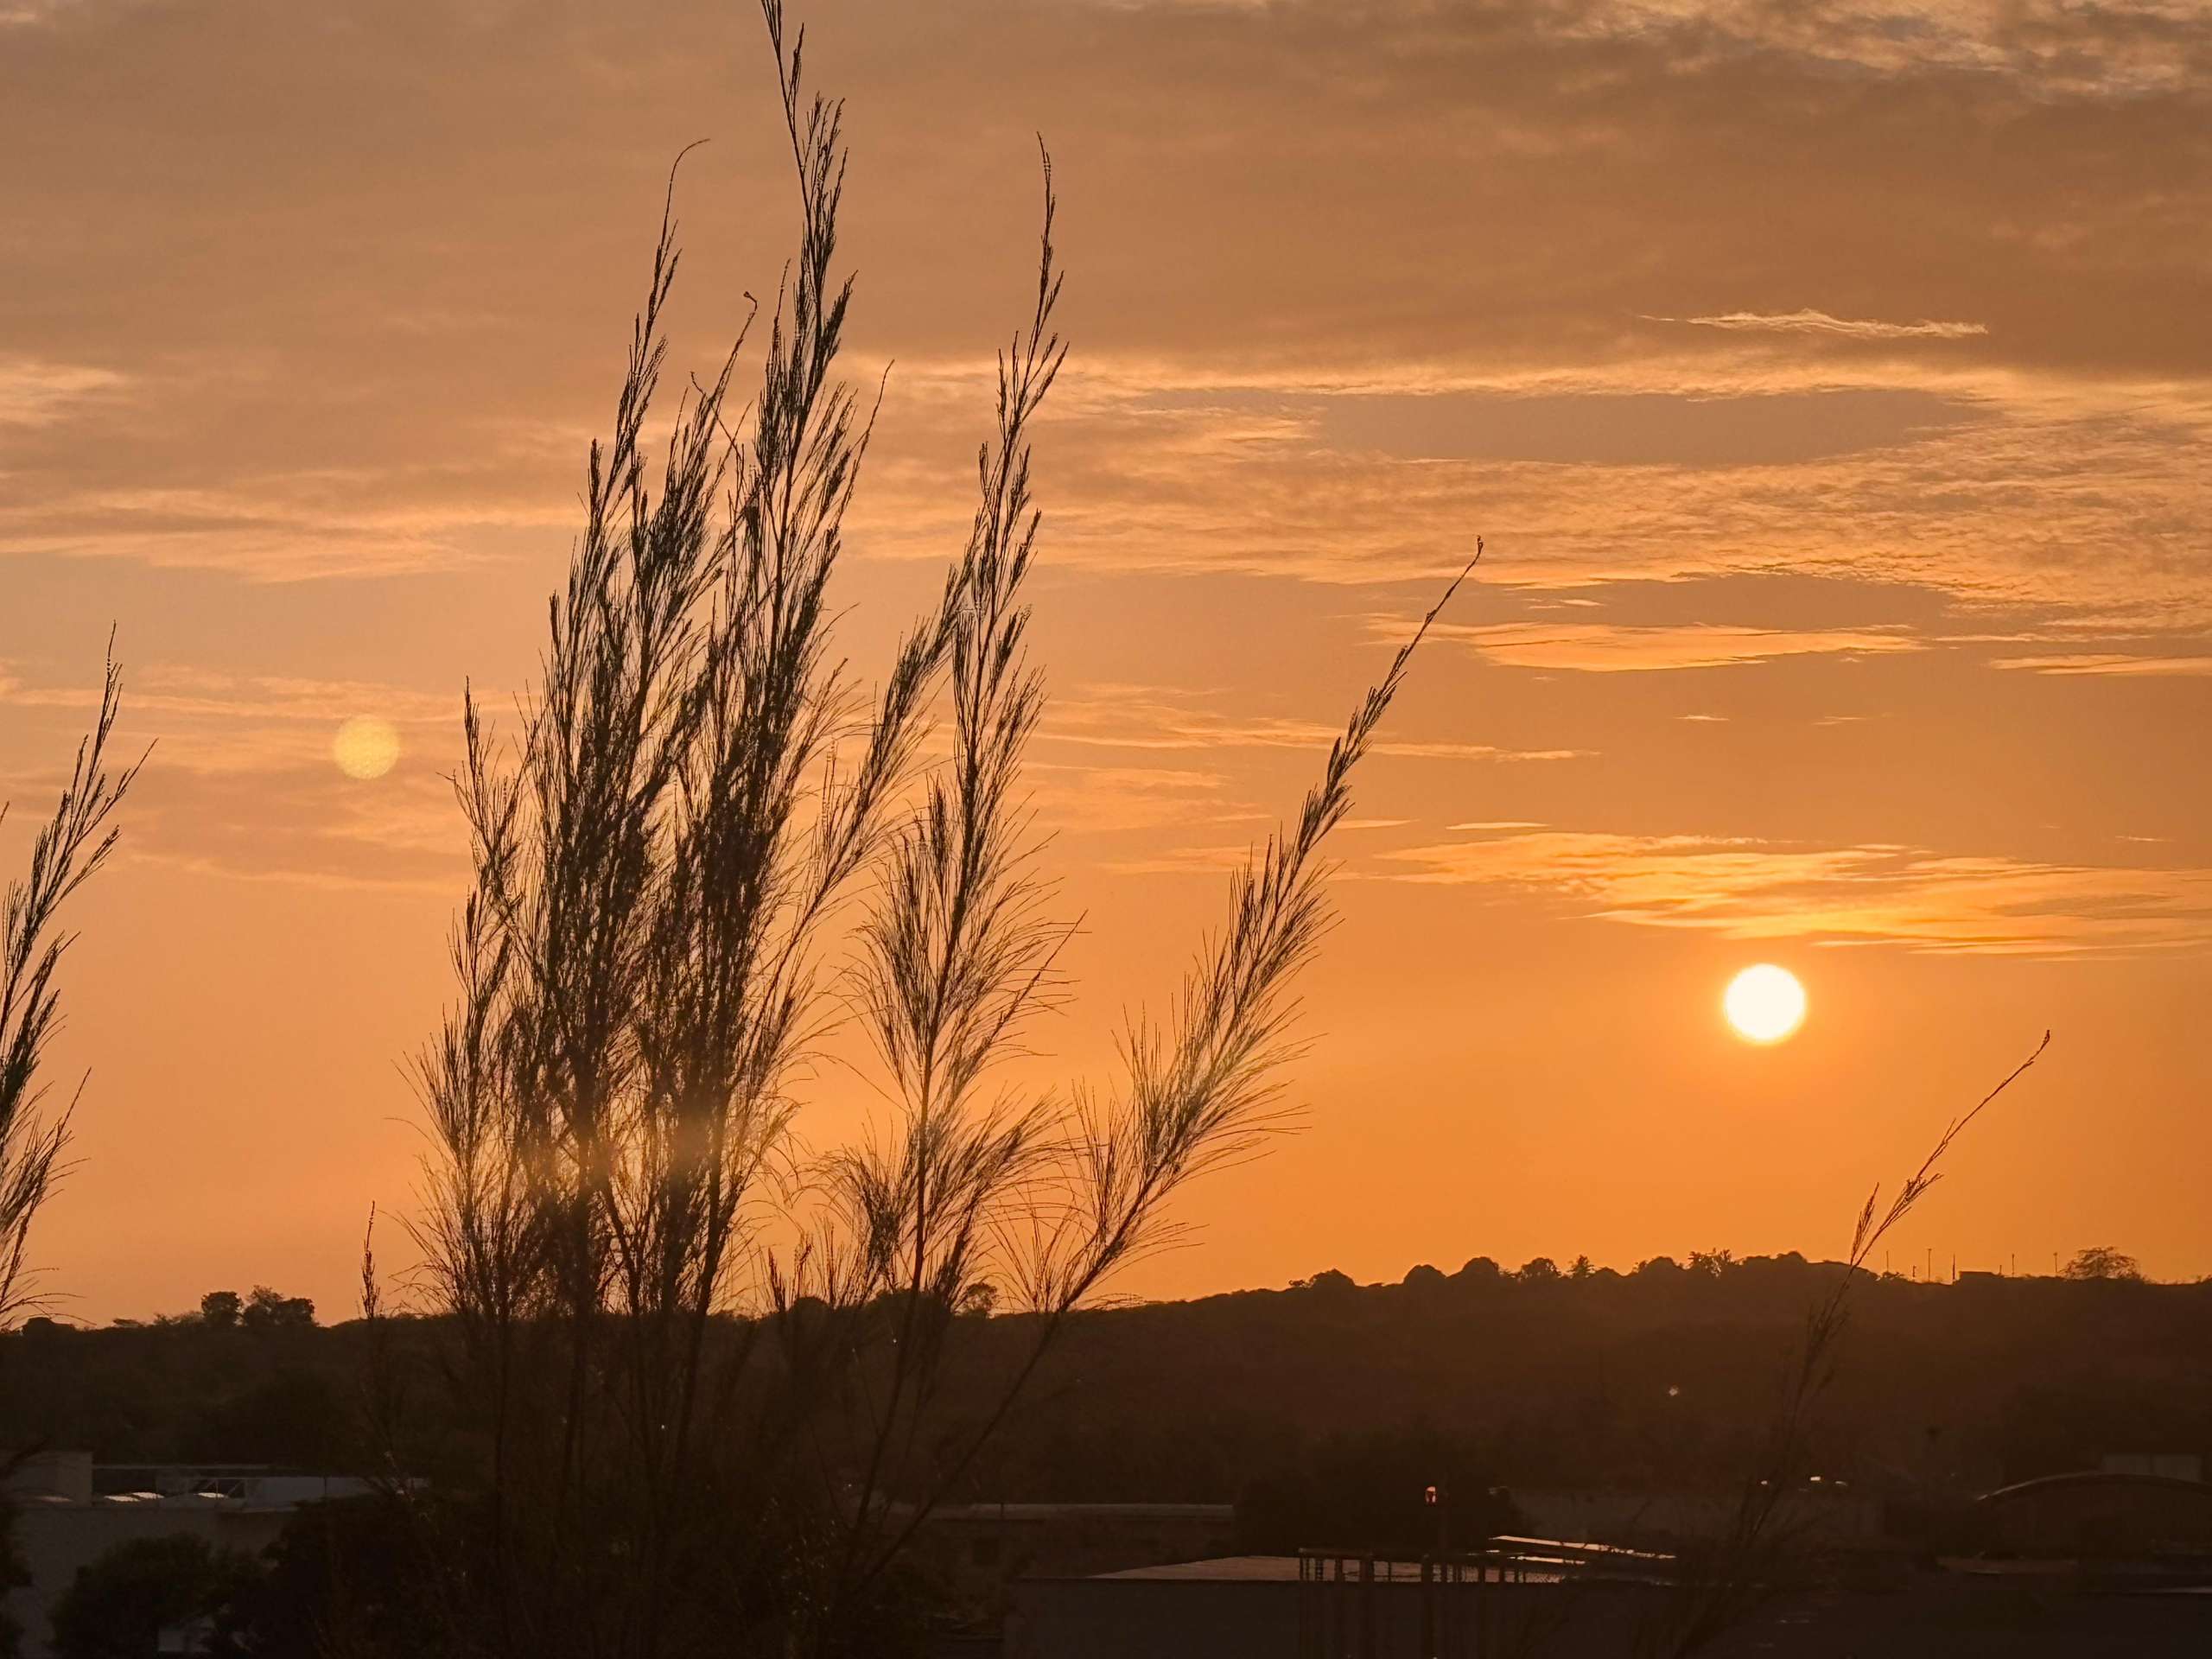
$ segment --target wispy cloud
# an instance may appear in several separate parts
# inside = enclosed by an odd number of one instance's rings
[[[1040,826],[1054,834],[1091,837],[1135,830],[1239,823],[1260,819],[1262,812],[1227,798],[1225,776],[1217,771],[1032,761],[1027,770],[1033,791],[1032,803]]]
[[[1553,894],[1589,918],[1649,926],[1709,930],[1742,939],[1797,939],[1825,944],[1887,944],[1935,953],[2053,956],[2202,948],[2212,918],[2212,869],[2092,866],[1955,855],[1885,844],[1819,847],[1754,839],[1549,830],[1496,835],[1386,853],[1384,861],[1412,868],[1382,879],[1457,885],[1486,884]]]
[[[118,391],[128,385],[127,378],[112,371],[87,365],[52,362],[36,359],[0,356],[0,425],[29,425],[46,422],[75,404]]]
[[[243,674],[174,663],[154,663],[132,670],[127,690],[131,730],[161,744],[162,768],[213,772],[276,770],[327,760],[338,724],[354,716],[371,715],[391,722],[408,735],[410,748],[455,747],[460,721],[460,695],[435,693],[385,683]],[[97,691],[80,685],[40,685],[13,676],[0,664],[0,702],[26,708],[89,710],[98,703]],[[500,693],[480,691],[480,701],[496,709]]]
[[[1807,308],[1786,313],[1733,312],[1688,317],[1647,316],[1643,320],[1736,331],[1827,335],[1858,340],[1961,339],[1987,336],[1989,329],[1980,322],[1923,320],[1908,323],[1866,319],[1842,319],[1821,311]]]
[[[1991,666],[1999,669],[2062,676],[2168,677],[2200,677],[2212,675],[2212,656],[2138,656],[2113,652],[2016,657],[1994,659]]]
[[[1260,715],[1203,706],[1190,694],[1158,687],[1097,684],[1051,703],[1043,734],[1048,740],[1099,747],[1161,751],[1232,748],[1293,748],[1324,752],[1340,734],[1340,727],[1304,719]],[[1478,743],[1397,739],[1375,743],[1371,753],[1401,757],[1462,760],[1546,761],[1579,758],[1584,751],[1564,749],[1524,751]]]
[[[1596,623],[1561,624],[1526,622],[1489,625],[1433,625],[1433,634],[1465,644],[1490,660],[1515,666],[1588,672],[1663,671],[1730,666],[1810,654],[1880,654],[1919,650],[1921,642],[1898,632],[1881,630],[1792,630],[1710,625],[1634,626]]]
[[[152,768],[133,796],[131,826],[124,845],[130,860],[236,879],[330,888],[407,890],[459,896],[467,875],[467,833],[448,783],[428,766],[407,766],[368,785],[346,779],[328,764],[308,760],[260,771]]]

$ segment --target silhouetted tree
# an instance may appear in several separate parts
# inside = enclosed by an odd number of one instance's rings
[[[205,1294],[200,1301],[200,1319],[211,1329],[226,1329],[235,1327],[239,1322],[244,1304],[238,1292],[219,1289]]]
[[[229,1616],[232,1604],[257,1575],[253,1560],[239,1552],[219,1550],[197,1535],[173,1534],[119,1543],[81,1569],[57,1602],[52,1616],[53,1649],[58,1659],[147,1659],[165,1629],[208,1621],[206,1644],[191,1650],[219,1655],[242,1651],[233,1639]]]
[[[1525,1262],[1514,1276],[1522,1284],[1548,1284],[1559,1281],[1563,1276],[1555,1263],[1550,1258],[1540,1256]]]
[[[2141,1281],[2142,1276],[2137,1259],[2110,1245],[2086,1248],[2077,1252],[2063,1268],[2061,1276],[2072,1281]]]
[[[308,1328],[314,1325],[314,1303],[310,1299],[286,1296],[266,1286],[255,1287],[238,1315],[238,1321],[245,1329],[264,1331]]]
[[[438,1579],[423,1558],[415,1520],[397,1498],[382,1495],[305,1505],[295,1511],[266,1554],[267,1569],[238,1593],[232,1605],[232,1619],[248,1651],[278,1656],[330,1655],[349,1659],[409,1659],[419,1653],[425,1631],[435,1629]]]
[[[987,1281],[979,1281],[969,1286],[962,1293],[958,1305],[958,1313],[963,1316],[988,1318],[995,1312],[998,1299],[997,1287]]]

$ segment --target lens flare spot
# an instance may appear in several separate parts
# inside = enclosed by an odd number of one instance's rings
[[[401,752],[400,734],[391,722],[375,716],[358,716],[346,721],[339,728],[332,744],[333,757],[340,770],[350,778],[365,780],[383,777],[396,765]]]

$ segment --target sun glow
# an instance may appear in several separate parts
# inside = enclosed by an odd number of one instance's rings
[[[1729,1025],[1745,1039],[1762,1045],[1778,1043],[1794,1034],[1802,1025],[1807,1010],[1807,995],[1802,982],[1786,969],[1764,963],[1744,969],[1731,981],[1723,997],[1723,1010]]]
[[[333,741],[333,757],[338,767],[350,778],[366,780],[379,778],[391,771],[399,757],[401,745],[398,731],[390,721],[372,716],[359,716],[344,721]]]

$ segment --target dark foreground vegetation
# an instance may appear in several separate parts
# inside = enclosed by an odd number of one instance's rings
[[[1522,1506],[1548,1490],[1726,1496],[1761,1459],[1805,1317],[1843,1274],[1838,1264],[1696,1253],[1686,1266],[1662,1257],[1628,1273],[1540,1262],[1510,1273],[1482,1257],[1450,1274],[1420,1266],[1397,1284],[1360,1285],[1328,1271],[1287,1288],[1077,1313],[984,1454],[948,1484],[933,1471],[885,1497],[898,1513],[909,1503],[1233,1503],[1233,1548],[1273,1554],[1319,1543],[1418,1554],[1437,1541],[1425,1487],[1450,1491],[1459,1540],[1529,1527]],[[411,1499],[363,1498],[301,1508],[258,1560],[175,1540],[125,1546],[86,1572],[56,1618],[64,1655],[116,1652],[103,1631],[168,1627],[195,1612],[216,1615],[213,1651],[404,1653],[441,1624],[456,1570],[481,1543],[481,1426],[448,1385],[466,1338],[452,1318],[393,1316],[319,1326],[296,1299],[208,1297],[200,1313],[94,1330],[39,1318],[0,1338],[0,1414],[30,1446],[86,1448],[124,1480],[152,1474],[119,1465],[259,1464],[328,1473],[379,1471],[391,1452],[377,1419],[396,1409],[410,1424]],[[1880,1502],[1889,1537],[1942,1554],[1948,1524],[1974,1495],[2010,1483],[2092,1468],[2108,1455],[2212,1451],[2212,1400],[2202,1389],[2202,1357],[2212,1350],[2212,1283],[1971,1275],[1951,1286],[1859,1276],[1848,1344],[1804,1435],[1804,1467]],[[882,1655],[926,1651],[931,1630],[988,1623],[995,1603],[943,1575],[940,1553],[923,1548],[885,1575],[856,1636]],[[1033,1317],[968,1313],[936,1412],[957,1433],[994,1410],[1004,1364],[1034,1350]],[[733,1355],[748,1348],[747,1321],[718,1319],[709,1345]],[[426,1558],[425,1529],[464,1555]],[[1652,1652],[1698,1650],[1670,1638]]]

